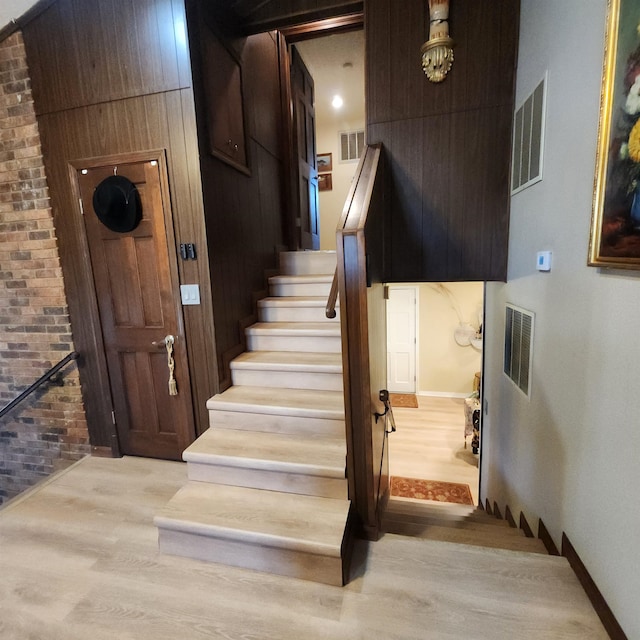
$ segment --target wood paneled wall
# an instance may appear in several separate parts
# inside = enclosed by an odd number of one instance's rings
[[[428,3],[423,0],[367,0],[365,18],[366,44],[368,144],[383,142],[391,173],[391,196],[387,214],[386,279],[391,282],[416,281],[506,280],[509,209],[509,177],[511,130],[519,16],[519,0],[451,1],[450,32],[456,43],[454,65],[445,81],[437,85],[428,81],[421,68],[420,49],[428,34]]]
[[[278,39],[274,33],[265,33],[245,38],[234,38],[223,32],[224,26],[214,22],[206,2],[191,2],[188,7],[201,168],[203,184],[206,222],[209,241],[210,271],[213,284],[213,306],[221,389],[230,384],[228,362],[244,348],[244,326],[255,318],[255,302],[253,294],[266,291],[265,274],[276,268],[278,251],[284,249],[283,148]],[[208,131],[208,108],[204,81],[216,71],[215,62],[201,56],[206,39],[219,39],[236,58],[241,66],[245,133],[249,172],[243,172],[210,153]],[[224,93],[217,99],[224,100]]]
[[[217,389],[212,304],[196,135],[195,116],[186,37],[186,19],[183,0],[59,0],[26,25],[23,30],[45,160],[75,343],[82,356],[80,370],[92,446],[108,446],[117,452],[98,314],[82,220],[69,177],[69,162],[80,159],[154,149],[166,149],[176,243],[196,242],[199,254],[197,261],[178,261],[180,282],[200,284],[202,305],[184,308],[185,332],[188,344],[191,381],[198,431],[206,429],[208,421],[205,402]]]

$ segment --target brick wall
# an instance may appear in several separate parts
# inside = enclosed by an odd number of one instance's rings
[[[16,33],[0,44],[0,407],[4,406],[67,354],[74,350],[54,227],[40,145],[39,133],[34,112],[25,53],[21,33]],[[89,453],[87,426],[81,398],[77,366],[73,363],[65,370],[63,386],[46,385],[0,421],[0,504],[58,468]]]

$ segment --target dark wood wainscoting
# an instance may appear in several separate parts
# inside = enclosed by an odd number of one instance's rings
[[[198,260],[178,261],[179,282],[200,284],[201,305],[184,307],[184,319],[197,430],[207,429],[206,401],[217,389],[215,348],[208,259],[197,148],[195,116],[186,39],[183,0],[155,0],[142,4],[119,0],[59,0],[25,25],[23,31],[42,140],[47,174],[76,348],[82,355],[80,374],[92,445],[119,451],[111,416],[112,406],[100,325],[81,214],[69,180],[69,165],[74,160],[151,150],[165,150],[176,243],[196,243]]]
[[[419,52],[428,32],[428,4],[422,0],[395,1],[369,0],[366,13],[367,115],[367,143],[382,142],[388,157],[391,180],[389,216],[394,216],[386,249],[387,281],[505,280],[506,276],[508,234],[510,148],[520,3],[515,0],[452,2],[449,28],[456,43],[454,65],[447,78],[437,85],[428,81],[421,70]]]
[[[244,328],[255,312],[254,292],[266,291],[265,275],[277,266],[277,253],[285,246],[284,201],[283,197],[284,165],[283,116],[280,89],[279,47],[277,34],[270,32],[244,38],[233,37],[223,32],[223,26],[215,22],[206,2],[192,2],[188,6],[201,169],[212,283],[213,308],[218,359],[218,372],[221,390],[230,383],[228,362],[244,349]],[[219,76],[221,69],[206,52],[222,47],[236,62],[241,73],[244,136],[247,154],[246,164],[242,166],[210,151],[209,129],[212,115],[218,108],[217,101],[225,101],[225,90],[215,94],[207,90],[206,82],[222,85],[227,81]]]

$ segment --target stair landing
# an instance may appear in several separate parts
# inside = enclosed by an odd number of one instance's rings
[[[243,567],[340,586],[343,582],[342,547],[349,509],[349,501],[197,482],[188,482],[153,520],[159,529],[160,550],[167,553]]]

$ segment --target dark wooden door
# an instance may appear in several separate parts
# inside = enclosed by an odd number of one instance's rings
[[[120,447],[123,454],[179,460],[182,452],[194,439],[194,425],[188,366],[176,266],[174,243],[167,240],[167,230],[171,231],[171,215],[163,159],[147,159],[78,169],[77,175],[103,335]],[[130,232],[112,231],[100,221],[94,209],[93,198],[96,186],[114,173],[127,178],[135,185],[140,197],[142,216],[138,226]],[[169,395],[168,354],[162,340],[169,335],[174,336],[174,377],[177,384],[177,395]]]
[[[294,146],[298,175],[298,192],[300,239],[300,247],[304,249],[319,249],[318,192],[318,174],[316,160],[315,120],[314,99],[314,81],[294,45],[292,49],[291,64],[291,88],[293,104]]]

